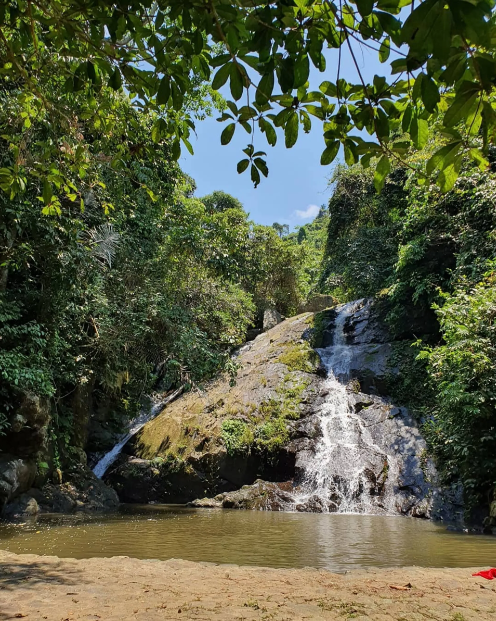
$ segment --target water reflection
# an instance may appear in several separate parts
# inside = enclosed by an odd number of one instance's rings
[[[444,526],[425,521],[396,517],[358,515],[261,512],[218,510],[197,510],[174,506],[127,506],[116,514],[95,517],[81,516],[46,516],[32,524],[0,526],[0,547],[16,553],[31,553],[78,558],[99,557],[119,555],[141,558],[181,558],[189,560],[280,567],[299,567],[310,566],[339,571],[370,566],[384,567],[413,565],[437,567],[463,567],[492,565],[496,556],[496,538],[448,532]]]

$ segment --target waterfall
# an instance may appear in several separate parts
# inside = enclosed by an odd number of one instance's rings
[[[105,473],[120,453],[122,449],[132,437],[138,433],[144,426],[148,422],[157,416],[166,405],[178,397],[183,391],[184,387],[181,387],[170,395],[164,399],[163,396],[154,403],[151,408],[142,409],[138,416],[131,422],[128,432],[121,438],[113,448],[100,459],[93,469],[93,472],[100,480]]]
[[[352,301],[338,308],[332,346],[317,350],[327,371],[327,377],[322,388],[323,395],[328,393],[316,416],[322,435],[304,462],[303,475],[300,485],[295,489],[294,506],[295,510],[346,513],[395,513],[393,484],[388,484],[388,474],[397,473],[398,465],[394,453],[388,454],[376,445],[359,414],[355,413],[350,401],[346,383],[350,378],[350,366],[354,346],[346,344],[345,324],[348,317],[355,311],[357,303]],[[377,480],[378,469],[384,473],[382,482]]]

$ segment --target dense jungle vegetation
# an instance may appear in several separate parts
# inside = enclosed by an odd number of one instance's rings
[[[76,426],[74,401],[83,391],[125,416],[133,415],[142,397],[160,384],[164,389],[203,382],[222,370],[235,372],[229,353],[251,326],[259,326],[264,308],[273,307],[288,316],[313,292],[330,293],[339,301],[376,295],[383,303],[392,332],[418,344],[400,354],[415,360],[397,393],[423,413],[432,447],[452,479],[460,478],[476,500],[491,494],[496,478],[495,382],[495,224],[493,154],[496,131],[494,103],[496,26],[492,0],[386,0],[333,3],[327,0],[284,0],[278,3],[223,0],[92,2],[10,0],[0,4],[0,432],[16,424],[16,409],[23,395],[34,394],[49,401],[56,462],[71,458]],[[336,170],[333,197],[314,222],[291,234],[281,225],[266,227],[252,223],[238,201],[220,191],[205,197],[196,197],[194,184],[176,164],[197,122],[216,112],[225,124],[219,139],[227,145],[236,131],[246,131],[247,141],[237,172],[248,171],[256,187],[269,172],[260,139],[273,147],[281,137],[288,149],[296,144],[299,132],[317,124],[323,135],[322,165],[329,166],[341,152],[347,165]],[[362,75],[356,56],[362,44],[376,51],[388,77]],[[353,61],[358,78],[351,84],[340,72],[343,49]],[[311,66],[326,77],[316,88],[310,84]],[[218,90],[228,85],[232,101],[225,101]],[[328,62],[328,50],[336,54],[336,63]]]
[[[220,191],[201,198],[194,197],[194,181],[186,176],[171,159],[168,144],[157,146],[150,137],[152,116],[138,112],[126,97],[104,88],[98,96],[108,98],[112,116],[100,116],[98,106],[89,105],[85,97],[66,97],[66,110],[77,119],[81,167],[71,184],[74,194],[61,200],[55,211],[44,211],[36,195],[48,192],[46,179],[16,196],[1,194],[0,231],[2,238],[0,352],[1,400],[0,429],[7,426],[25,392],[50,398],[53,403],[53,435],[64,444],[59,450],[71,450],[72,416],[71,400],[81,385],[90,388],[98,402],[108,401],[125,416],[134,415],[142,397],[160,384],[163,389],[183,384],[198,384],[224,369],[235,371],[228,353],[245,338],[247,327],[260,324],[265,307],[276,307],[286,315],[294,314],[309,288],[311,279],[302,268],[312,243],[279,236],[275,228],[253,224],[238,200]],[[24,136],[17,157],[35,159],[52,158],[54,169],[72,147],[45,116],[35,117],[27,129],[14,92],[2,92],[1,125]],[[56,188],[61,178],[55,170],[49,178]],[[9,149],[2,150],[3,164],[11,157]],[[54,79],[49,85],[52,90],[60,85]],[[118,167],[110,165],[116,158],[121,158]],[[81,198],[76,201],[76,185]]]

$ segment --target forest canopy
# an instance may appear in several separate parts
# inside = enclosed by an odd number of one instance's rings
[[[424,148],[434,123],[442,127],[443,143],[424,165],[408,164],[422,178],[434,175],[442,190],[451,189],[467,157],[483,169],[488,166],[487,151],[495,137],[494,87],[496,76],[494,41],[496,34],[492,0],[377,0],[358,0],[336,3],[329,0],[285,0],[278,2],[243,0],[168,0],[109,3],[102,0],[75,2],[68,0],[13,0],[0,4],[0,45],[2,82],[15,92],[26,132],[35,119],[47,115],[60,124],[71,147],[64,155],[67,165],[76,167],[77,123],[59,92],[43,90],[42,83],[56,75],[65,94],[84,93],[89,106],[97,107],[104,116],[110,103],[101,93],[104,86],[130,95],[136,107],[153,113],[152,139],[156,143],[170,141],[172,158],[178,159],[183,145],[191,151],[190,136],[196,116],[201,118],[219,104],[217,90],[228,83],[231,97],[220,119],[226,123],[221,136],[222,144],[229,143],[235,131],[247,131],[247,146],[237,168],[240,173],[248,169],[255,186],[268,171],[260,137],[272,147],[277,141],[277,127],[282,129],[288,149],[296,143],[300,129],[307,133],[316,122],[324,138],[321,164],[329,165],[342,149],[346,163],[375,164],[375,187],[380,190],[393,162],[402,161],[408,150]],[[2,138],[10,143],[11,156],[0,171],[0,187],[13,196],[50,170],[45,160],[27,161],[20,156],[23,136],[6,131]],[[356,58],[362,45],[375,51],[385,66],[385,76],[364,77]],[[50,208],[56,208],[54,195],[75,193],[69,184],[47,182],[39,195]],[[341,54],[349,54],[356,68],[357,80],[351,84],[341,72]],[[311,66],[325,78],[315,86],[310,78]],[[119,158],[112,158],[109,165],[119,168]],[[331,62],[326,49],[334,50]]]

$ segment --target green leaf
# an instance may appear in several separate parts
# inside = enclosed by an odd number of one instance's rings
[[[44,204],[47,205],[51,202],[53,194],[51,185],[46,178],[43,181],[43,193],[42,195]]]
[[[157,94],[157,103],[160,105],[166,105],[170,97],[171,92],[170,83],[170,79],[168,75],[165,75],[162,79],[159,86]]]
[[[336,140],[328,146],[322,153],[320,161],[321,165],[328,165],[332,163],[336,157],[339,151],[340,142]]]
[[[354,142],[347,138],[344,142],[344,153],[345,161],[348,166],[352,166],[354,164],[358,161],[358,151]]]
[[[285,133],[285,144],[287,148],[293,147],[296,142],[298,137],[299,123],[297,114],[294,110],[291,115],[287,121],[284,129]]]
[[[422,149],[427,143],[429,135],[429,127],[427,121],[422,119],[419,119],[417,115],[414,115],[410,127],[410,135],[412,140],[414,144],[417,149]]]
[[[193,41],[195,54],[199,55],[201,52],[203,48],[204,42],[202,34],[199,28],[194,33],[193,37]]]
[[[239,67],[236,63],[230,63],[230,87],[231,93],[233,97],[236,101],[240,99],[243,93],[244,83],[243,85],[244,80]]]
[[[294,75],[294,60],[290,57],[280,59],[277,75],[280,87],[281,87],[282,93],[286,93],[291,92],[295,80]]]
[[[459,175],[462,159],[463,156],[459,155],[454,161],[454,162],[445,168],[440,172],[438,177],[437,182],[442,192],[447,192],[452,189]]]
[[[320,119],[320,120],[324,120],[325,116],[325,113],[322,107],[316,106],[312,104],[308,104],[304,106],[307,111],[314,116]]]
[[[374,0],[355,0],[355,2],[357,6],[359,12],[362,17],[366,17],[371,14],[373,8],[374,2]]]
[[[434,54],[443,65],[450,58],[450,52],[452,41],[451,28],[452,30],[452,19],[451,10],[447,7],[442,10],[435,24],[435,35],[433,38],[433,44]]]
[[[267,177],[269,172],[265,160],[259,157],[258,157],[254,159],[254,162],[257,167],[264,176]]]
[[[152,128],[151,137],[153,142],[157,144],[159,143],[162,137],[161,124],[158,120],[153,126]]]
[[[274,73],[275,72],[271,71],[265,74],[261,79],[257,88],[255,98],[257,104],[262,105],[266,104],[272,95],[274,87]]]
[[[421,94],[424,105],[427,110],[432,113],[435,109],[440,100],[438,88],[432,78],[424,74],[421,84]]]
[[[227,125],[222,132],[221,137],[221,145],[225,145],[229,144],[233,136],[235,131],[236,125],[235,123],[230,123],[232,124]]]
[[[171,86],[172,94],[173,108],[177,111],[181,110],[183,104],[184,96],[180,90],[176,82],[172,82]]]
[[[389,158],[384,154],[380,159],[376,167],[374,178],[374,184],[375,188],[378,193],[382,190],[385,180],[391,169]]]
[[[225,54],[220,54],[222,55],[217,56],[211,60],[210,65],[215,68],[225,64],[226,63],[231,60],[231,55],[227,53]]]
[[[86,64],[86,70],[88,78],[94,83],[96,83],[97,79],[95,66],[92,62],[88,60]]]
[[[479,87],[476,83],[466,82],[462,86],[445,115],[443,121],[445,126],[451,127],[466,119],[468,116],[477,99]]]
[[[260,174],[257,168],[254,164],[252,164],[250,174],[251,172],[251,179],[254,184],[255,188],[257,187],[260,182]]]
[[[183,136],[182,141],[183,143],[186,147],[191,155],[194,155],[194,151],[192,146],[190,142],[185,138]]]
[[[411,104],[408,104],[403,114],[402,121],[402,131],[405,133],[409,132],[413,114],[413,109]]]
[[[381,43],[379,51],[379,59],[381,63],[383,63],[387,61],[390,55],[390,38],[386,37]]]
[[[219,90],[226,82],[230,75],[232,63],[227,63],[220,68],[215,75],[212,81],[212,88],[215,90]]]
[[[275,146],[277,139],[277,135],[275,130],[271,123],[262,117],[259,120],[259,125],[262,132],[265,133],[267,141],[271,146]]]
[[[390,132],[389,119],[383,110],[377,108],[377,115],[375,119],[375,128],[377,135],[380,139],[388,139]]]
[[[471,158],[478,166],[480,170],[485,171],[489,166],[489,162],[484,156],[482,152],[478,149],[474,148],[470,150],[469,154]]]
[[[171,148],[171,152],[172,158],[176,161],[178,161],[180,157],[181,153],[181,147],[180,142],[177,138],[172,144]]]
[[[414,103],[420,98],[421,94],[421,88],[422,82],[425,76],[424,72],[420,72],[416,77],[412,91],[412,99]]]
[[[429,176],[435,169],[442,170],[451,164],[463,144],[462,141],[455,141],[443,147],[434,153],[428,161],[426,165],[426,171]]]
[[[114,90],[119,90],[122,86],[122,77],[120,72],[118,68],[116,67],[112,73],[108,81],[108,86]]]
[[[293,87],[298,88],[301,86],[305,85],[308,80],[310,68],[309,59],[307,54],[303,54],[296,62],[294,68],[294,80]]]
[[[250,163],[250,160],[248,159],[244,159],[240,161],[239,161],[237,165],[237,170],[238,174],[240,174],[244,172],[248,167]]]
[[[320,84],[319,88],[321,92],[332,97],[336,97],[337,95],[337,88],[335,84],[328,81],[325,81]]]

